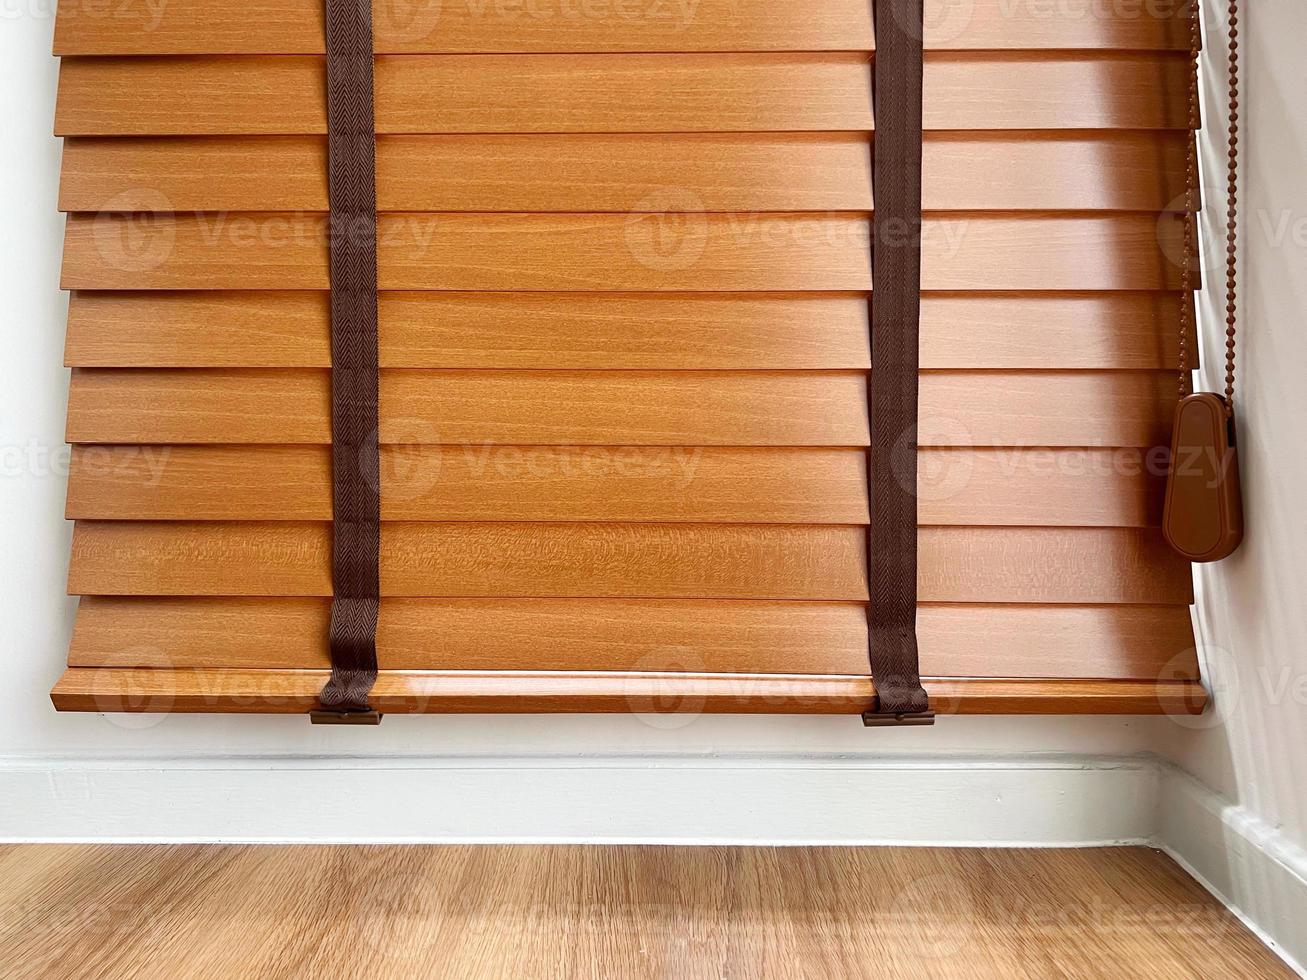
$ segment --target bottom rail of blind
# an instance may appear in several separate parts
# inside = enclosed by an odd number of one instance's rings
[[[869,677],[841,675],[721,674],[652,672],[414,671],[382,671],[370,700],[383,713],[536,713],[621,712],[649,715],[683,713],[858,714],[870,704],[875,690]],[[322,670],[249,669],[73,668],[68,669],[52,691],[52,703],[63,712],[308,713],[329,673]],[[924,683],[936,714],[1199,714],[1208,698],[1201,685],[1193,680],[1007,679],[925,678]]]

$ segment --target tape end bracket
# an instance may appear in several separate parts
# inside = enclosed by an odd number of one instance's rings
[[[384,715],[376,710],[358,711],[341,711],[319,708],[314,708],[309,713],[310,722],[314,725],[354,725],[375,726],[380,724]]]
[[[872,710],[862,712],[862,720],[864,727],[895,727],[932,726],[935,722],[935,712],[929,710],[921,712],[883,713]]]

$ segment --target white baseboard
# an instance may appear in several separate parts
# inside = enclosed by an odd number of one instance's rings
[[[1233,911],[1297,973],[1307,975],[1307,850],[1293,843],[1260,818],[1209,789],[1193,777],[1168,763],[1160,764],[1158,827],[1155,842]]]
[[[581,759],[527,758],[360,759],[323,761],[284,759],[209,761],[171,759],[104,762],[0,760],[0,839],[14,841],[310,842],[487,842],[974,845],[1077,846],[1145,841],[1153,832],[1158,790],[1157,767],[1151,759],[1039,758],[899,762],[828,757],[602,757]]]
[[[1151,757],[1040,757],[873,760],[835,756],[611,756],[576,758],[289,758],[82,760],[0,759],[0,841],[13,842],[499,843],[864,844],[967,846],[1080,846],[1150,843],[1165,849],[1296,969],[1307,960],[1307,851],[1171,765]]]

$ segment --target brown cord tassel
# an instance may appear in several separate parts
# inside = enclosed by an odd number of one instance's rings
[[[1185,250],[1181,273],[1182,305],[1180,340],[1180,396],[1174,421],[1163,520],[1163,535],[1175,550],[1191,562],[1211,562],[1227,557],[1239,546],[1244,534],[1241,488],[1235,438],[1234,394],[1237,297],[1237,249],[1239,121],[1238,0],[1229,0],[1229,126],[1227,159],[1226,264],[1226,373],[1224,397],[1214,393],[1189,393],[1190,367],[1187,346],[1193,262],[1196,250],[1191,227],[1192,215],[1197,209],[1197,160],[1191,136],[1186,183]],[[1192,132],[1198,125],[1198,60],[1201,43],[1198,0],[1190,0],[1190,71],[1189,114]]]

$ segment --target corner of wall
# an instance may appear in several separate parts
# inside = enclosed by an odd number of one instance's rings
[[[1294,970],[1307,977],[1307,851],[1245,807],[1231,802],[1173,764],[1160,759],[1160,788],[1156,835],[1153,841],[1215,895]]]

